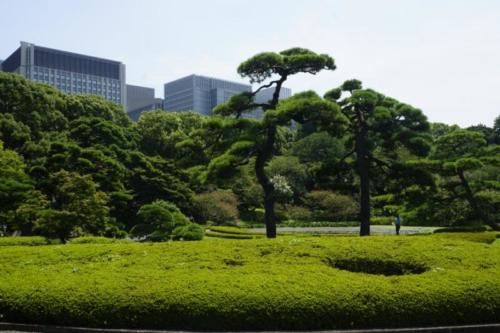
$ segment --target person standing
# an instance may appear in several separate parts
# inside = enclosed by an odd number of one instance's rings
[[[401,222],[401,218],[399,214],[400,213],[398,213],[395,220],[396,235],[399,235],[400,234]]]

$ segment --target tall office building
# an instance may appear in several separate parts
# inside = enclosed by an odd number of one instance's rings
[[[156,110],[158,109],[163,110],[163,99],[159,98],[155,98],[155,92],[154,88],[150,88],[146,87],[131,85],[127,85],[127,114],[132,120],[137,121],[139,118],[142,112],[147,111]]]
[[[127,112],[131,112],[145,107],[150,105],[154,103],[155,96],[155,92],[154,88],[132,85],[127,84],[126,87],[127,102],[126,103],[127,108]]]
[[[251,91],[251,85],[249,85],[194,74],[174,81],[169,82],[164,85],[164,109],[168,111],[194,111],[204,115],[211,115],[213,107],[226,101],[233,95],[246,91]]]
[[[120,62],[38,46],[30,43],[21,42],[21,46],[2,62],[2,70],[19,74],[33,81],[49,84],[66,93],[79,94],[90,94],[102,96],[106,99],[126,106],[125,65]]]

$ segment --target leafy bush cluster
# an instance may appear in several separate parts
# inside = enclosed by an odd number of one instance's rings
[[[0,246],[35,246],[48,245],[50,241],[43,237],[39,236],[32,236],[30,237],[0,237]]]
[[[64,242],[71,238],[83,236],[101,236],[123,238],[134,229],[134,235],[141,228],[158,228],[159,232],[144,234],[146,238],[162,239],[165,231],[170,234],[177,225],[164,226],[169,223],[182,225],[188,223],[183,214],[192,215],[192,190],[188,183],[190,176],[181,168],[186,164],[180,157],[189,155],[187,149],[194,153],[195,147],[184,142],[189,148],[170,149],[176,144],[191,138],[184,132],[200,127],[204,121],[201,116],[189,113],[180,115],[152,114],[137,124],[132,123],[120,106],[96,96],[66,95],[51,87],[29,81],[18,75],[0,72],[0,235],[20,234],[24,236],[37,235],[59,239]],[[158,200],[167,201],[183,212],[173,216],[176,221],[165,222],[163,226],[144,226],[155,222],[144,218],[145,210]],[[162,126],[168,129],[170,135],[163,135],[158,131]],[[206,163],[202,155],[198,154],[197,163]],[[182,152],[181,155],[172,155],[171,151]]]
[[[230,225],[235,224],[239,216],[238,207],[239,202],[237,197],[233,192],[229,191],[218,190],[216,191],[198,194],[194,197],[195,217],[196,215],[198,221],[205,223],[209,221],[219,225]]]
[[[71,239],[68,243],[71,244],[110,244],[125,243],[129,243],[133,241],[126,239],[120,239],[105,237],[91,236],[87,236],[85,237],[79,237]]]
[[[91,244],[40,246],[37,251],[21,246],[5,246],[0,252],[0,314],[4,321],[93,327],[170,329],[177,330],[297,330],[454,325],[496,322],[500,315],[500,246],[468,241],[469,237],[484,234],[495,240],[496,233],[442,234],[412,237],[283,237],[271,242],[265,239],[234,240],[175,243]]]

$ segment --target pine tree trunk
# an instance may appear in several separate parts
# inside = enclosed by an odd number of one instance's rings
[[[255,169],[257,179],[263,190],[264,194],[264,207],[265,211],[264,220],[266,227],[266,232],[267,238],[276,238],[276,221],[274,211],[275,198],[274,197],[274,188],[272,184],[265,173],[265,164],[271,159],[274,147],[276,132],[275,126],[268,129],[266,142],[261,152],[256,156]]]
[[[356,145],[357,163],[358,174],[360,178],[360,218],[361,222],[360,229],[360,236],[365,236],[370,235],[370,190],[369,167],[369,163],[366,150],[366,129],[362,128],[357,135]]]
[[[465,191],[466,198],[473,210],[476,216],[482,220],[484,224],[489,225],[493,230],[500,231],[500,226],[492,220],[489,217],[486,213],[481,210],[474,195],[466,178],[463,171],[459,170],[457,174]]]
[[[265,214],[264,218],[266,227],[266,234],[267,238],[276,238],[277,234],[277,230],[275,220],[274,207],[275,201],[272,193],[265,193],[265,200],[264,204],[265,208]]]

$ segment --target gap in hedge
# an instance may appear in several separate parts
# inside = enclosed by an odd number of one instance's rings
[[[364,258],[335,259],[327,258],[327,264],[331,267],[342,270],[358,273],[362,273],[387,276],[415,274],[421,274],[427,271],[428,267],[424,264],[412,262],[406,262],[390,260],[383,260]]]

